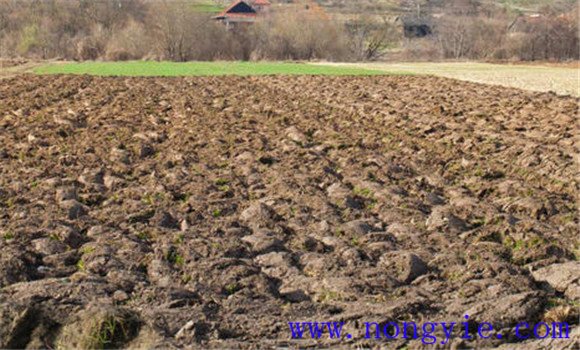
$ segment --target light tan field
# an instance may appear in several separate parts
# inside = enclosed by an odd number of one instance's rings
[[[580,69],[566,65],[562,67],[550,65],[521,65],[497,64],[466,62],[456,62],[436,63],[427,62],[423,63],[373,63],[337,64],[340,65],[361,67],[395,73],[423,74],[439,76],[474,82],[498,85],[534,91],[546,92],[551,91],[561,95],[580,96]],[[326,65],[331,63],[323,63]]]
[[[40,65],[38,62],[25,60],[20,60],[16,59],[12,60],[6,59],[0,59],[0,79],[6,78],[25,73],[31,73],[33,68]]]

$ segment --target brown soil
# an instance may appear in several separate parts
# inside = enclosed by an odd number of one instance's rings
[[[400,320],[461,322],[466,312],[472,321],[489,322],[506,335],[503,339],[453,340],[453,347],[490,347],[518,341],[510,330],[520,321],[534,322],[555,318],[577,325],[579,295],[577,168],[573,158],[578,154],[577,99],[430,77],[307,77],[107,78],[80,76],[20,76],[0,81],[0,347],[223,347],[316,345],[315,341],[291,342],[287,321],[346,321],[352,344],[375,346],[381,342],[363,340],[355,322]],[[387,343],[392,348],[405,345],[403,339]],[[411,348],[421,345],[417,339],[406,344]]]

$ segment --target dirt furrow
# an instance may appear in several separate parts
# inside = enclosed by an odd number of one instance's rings
[[[382,343],[366,339],[358,324],[366,321],[415,320],[462,322],[467,312],[474,322],[490,322],[507,337],[456,339],[447,347],[492,347],[521,341],[512,335],[517,322],[566,321],[577,330],[578,298],[577,181],[573,156],[577,148],[572,122],[579,100],[429,77],[246,77],[136,78],[30,77],[4,79],[0,133],[0,348],[15,344],[69,347],[259,347],[267,342],[280,346],[348,345],[421,347],[420,339]],[[309,320],[346,321],[353,339],[290,342],[287,321]],[[124,332],[98,334],[110,324]],[[18,334],[34,328],[29,339],[19,341]]]

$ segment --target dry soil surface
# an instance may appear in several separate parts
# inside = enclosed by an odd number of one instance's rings
[[[364,346],[418,347],[421,340],[380,342],[361,339],[360,322],[400,320],[462,322],[467,312],[472,322],[490,322],[505,335],[502,339],[455,340],[443,347],[486,347],[535,348],[551,340],[519,343],[512,330],[518,322],[567,321],[578,336],[579,269],[577,200],[578,99],[547,93],[535,93],[433,77],[285,77],[113,78],[27,75],[0,80],[0,348],[29,347],[219,347],[310,346],[316,341],[290,341],[289,321],[345,321],[354,338],[339,342]],[[549,347],[575,347],[573,339]],[[322,340],[317,344],[334,345],[340,341]]]

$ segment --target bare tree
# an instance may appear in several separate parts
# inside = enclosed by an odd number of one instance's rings
[[[395,26],[384,17],[379,19],[371,17],[367,15],[362,15],[347,24],[347,30],[350,40],[350,47],[354,57],[357,60],[375,60],[381,58],[385,53],[385,49],[391,44],[399,41],[400,38]]]
[[[336,60],[345,59],[348,55],[347,42],[342,29],[338,24],[325,17],[321,17],[318,13],[306,10],[287,13],[274,14],[267,20],[257,23],[253,32],[256,47],[254,56],[258,58],[277,59],[301,59],[306,60],[317,59]]]
[[[260,19],[255,24],[228,30],[205,13],[196,12],[187,0],[0,0],[0,57],[58,58],[84,60],[104,59],[113,60],[155,58],[177,61],[227,59],[279,59],[374,60],[381,59],[390,47],[402,42],[406,53],[416,59],[427,57],[439,57],[456,59],[515,58],[527,60],[540,60],[577,59],[580,53],[578,41],[578,3],[567,0],[556,0],[533,18],[526,16],[517,19],[488,0],[399,0],[406,17],[416,19],[417,25],[404,22],[404,29],[421,27],[421,35],[411,35],[403,41],[399,23],[393,23],[380,16],[371,14],[370,7],[361,7],[362,14],[342,22],[312,8],[290,7]]]
[[[146,5],[140,0],[107,0],[103,1],[85,0],[78,0],[80,12],[83,19],[90,21],[93,25],[97,24],[101,26],[106,30],[125,25],[127,21],[131,18],[138,20],[142,20],[146,14]]]
[[[192,15],[191,11],[186,8],[186,3],[167,1],[160,1],[152,6],[150,10],[150,22],[160,50],[165,58],[176,61],[185,61],[190,58],[194,38],[192,34],[196,31],[201,24],[198,18]]]
[[[513,53],[524,60],[547,60],[580,59],[580,50],[578,26],[579,20],[578,10],[573,10],[567,13],[558,15],[553,14],[537,17],[524,22],[521,29],[521,33],[516,43],[512,43],[512,47],[516,52]]]
[[[425,15],[425,9],[430,6],[429,5],[429,0],[401,0],[400,3],[402,10],[419,18]]]
[[[134,20],[130,20],[125,27],[115,33],[115,35],[107,42],[105,58],[108,60],[119,61],[139,59],[147,56],[152,46],[150,39],[143,24]]]

